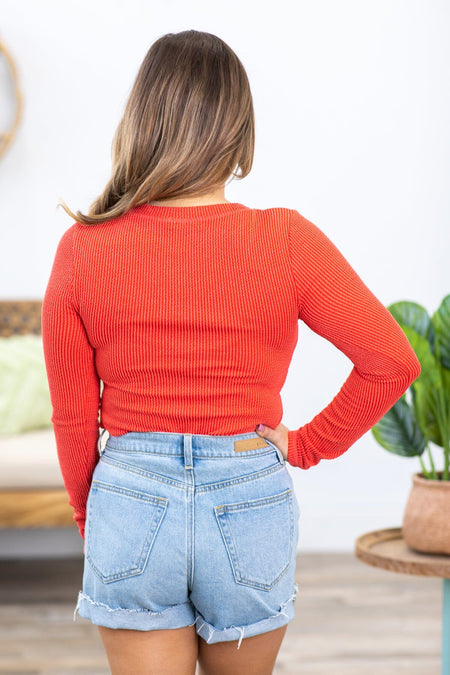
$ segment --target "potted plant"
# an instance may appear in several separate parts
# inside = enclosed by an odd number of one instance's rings
[[[408,546],[420,552],[450,554],[450,334],[450,295],[447,295],[431,318],[425,309],[417,303],[405,301],[392,304],[388,309],[404,331],[421,364],[421,373],[405,393],[371,430],[376,440],[386,450],[405,457],[418,456],[422,471],[413,475],[411,492],[404,512],[402,529],[404,539]],[[430,446],[442,449],[443,468],[437,470]],[[426,454],[427,462],[422,458]]]

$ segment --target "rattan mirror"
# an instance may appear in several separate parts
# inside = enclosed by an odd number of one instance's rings
[[[0,39],[0,59],[1,77],[0,82],[3,90],[0,96],[0,100],[7,105],[7,102],[12,100],[13,111],[12,122],[7,122],[7,130],[0,129],[0,158],[3,156],[14,138],[22,116],[23,103],[23,99],[19,84],[17,69],[12,56],[4,44]],[[2,120],[8,116],[8,113],[2,111]],[[4,93],[5,87],[9,90]]]

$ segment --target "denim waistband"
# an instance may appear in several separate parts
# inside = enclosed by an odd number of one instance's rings
[[[276,450],[281,461],[283,456],[277,447],[269,441],[261,437],[255,432],[251,432],[229,435],[209,435],[168,432],[131,432],[118,436],[112,436],[104,429],[99,437],[98,448],[100,453],[106,448],[135,452],[145,452],[159,454],[182,456],[189,454],[196,457],[229,457],[261,455]],[[102,438],[107,434],[106,442]]]

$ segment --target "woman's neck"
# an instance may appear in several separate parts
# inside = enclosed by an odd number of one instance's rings
[[[148,203],[152,205],[165,206],[195,206],[208,205],[222,203],[231,203],[225,199],[224,187],[220,188],[207,194],[201,195],[185,196],[177,198],[162,200],[157,200]]]

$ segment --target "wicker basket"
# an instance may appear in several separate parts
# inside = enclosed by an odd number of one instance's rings
[[[423,553],[450,554],[450,481],[434,480],[427,479],[420,473],[412,476],[413,485],[405,508],[402,528],[404,540],[410,548]],[[437,473],[442,477],[442,471]]]
[[[41,322],[42,300],[0,300],[0,337],[9,337],[14,335],[37,334],[41,334]]]

